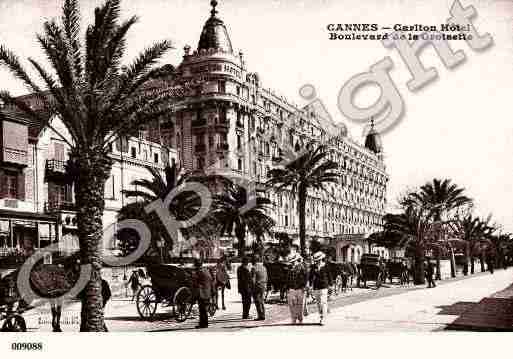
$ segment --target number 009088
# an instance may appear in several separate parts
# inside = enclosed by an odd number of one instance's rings
[[[23,342],[25,343],[18,342],[14,342],[16,343],[12,343],[11,348],[12,350],[17,351],[41,351],[43,348],[43,343],[39,342],[40,343],[29,343]]]

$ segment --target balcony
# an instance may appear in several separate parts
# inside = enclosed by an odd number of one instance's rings
[[[76,206],[74,202],[68,201],[53,201],[51,202],[45,202],[44,209],[46,213],[53,213],[63,211],[74,211],[76,210]]]
[[[194,128],[203,127],[207,126],[207,120],[205,119],[196,119],[198,120],[193,120],[191,123],[191,127]]]
[[[46,163],[46,170],[50,172],[62,174],[66,174],[66,163],[65,161],[55,160],[47,160]]]
[[[195,147],[195,152],[206,152],[206,145],[204,144],[197,144]]]
[[[66,166],[66,161],[54,160],[46,160],[45,169],[45,175],[47,180],[58,180],[63,181],[69,179]]]
[[[217,150],[220,151],[225,151],[229,150],[229,146],[228,143],[221,143],[217,145]]]
[[[220,120],[219,122],[215,124],[215,125],[216,130],[226,131],[226,132],[228,131],[230,126],[230,122],[227,120]]]

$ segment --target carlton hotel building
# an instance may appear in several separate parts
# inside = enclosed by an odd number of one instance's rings
[[[320,141],[329,135],[319,124],[322,120],[312,106],[299,108],[283,97],[263,86],[257,73],[249,71],[243,53],[234,51],[226,26],[218,16],[216,1],[212,1],[211,15],[204,25],[197,49],[185,45],[183,60],[177,68],[176,84],[192,89],[177,106],[166,122],[160,124],[159,129],[168,145],[176,149],[179,163],[186,171],[203,172],[214,167],[226,170],[261,183],[265,181],[268,172],[288,147],[298,149],[313,141]],[[362,145],[347,136],[339,136],[335,141],[331,141],[331,158],[340,165],[341,175],[340,182],[329,189],[332,196],[317,192],[310,192],[307,202],[307,239],[317,239],[333,245],[337,250],[337,260],[358,261],[360,255],[368,250],[365,239],[370,233],[380,230],[385,209],[388,178],[378,135],[372,130]],[[295,197],[289,193],[278,193],[266,192],[275,204],[273,216],[276,222],[275,233],[284,232],[297,239],[299,224]],[[386,256],[385,249],[373,249]]]

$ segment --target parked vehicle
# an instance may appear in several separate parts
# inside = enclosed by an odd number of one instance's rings
[[[381,260],[379,255],[367,253],[362,255],[360,262],[358,266],[358,271],[357,286],[362,287],[363,282],[363,287],[367,287],[367,281],[374,281],[377,288],[379,288],[386,279],[386,272],[385,267]]]
[[[198,294],[194,292],[193,283],[193,274],[194,268],[182,266],[162,264],[151,264],[146,267],[147,272],[151,281],[151,285],[142,286],[137,293],[136,305],[140,317],[146,320],[152,320],[156,313],[158,305],[173,307],[173,315],[178,322],[183,322],[189,318],[191,312],[194,304],[198,302]],[[212,291],[212,298],[209,305],[208,310],[210,316],[214,316],[217,308],[215,291]]]

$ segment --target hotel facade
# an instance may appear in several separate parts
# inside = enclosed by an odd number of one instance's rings
[[[226,25],[217,14],[217,1],[212,1],[211,15],[205,23],[196,49],[185,45],[183,59],[177,68],[175,85],[192,89],[186,97],[176,105],[175,109],[159,127],[166,144],[176,149],[179,165],[187,171],[202,173],[213,169],[231,172],[237,177],[241,177],[264,184],[268,172],[283,156],[289,148],[299,151],[310,143],[324,141],[333,136],[321,124],[327,121],[313,104],[300,108],[262,84],[258,73],[249,71],[243,52],[234,52]],[[330,140],[330,158],[339,164],[341,174],[339,183],[329,186],[330,195],[323,192],[309,191],[306,209],[307,240],[315,239],[337,248],[337,260],[358,262],[360,255],[368,251],[365,239],[371,233],[381,230],[386,203],[388,177],[379,135],[372,130],[361,144],[342,133]],[[289,192],[275,193],[269,190],[266,194],[275,205],[272,215],[276,223],[274,233],[286,233],[297,241],[299,224],[296,197]],[[374,248],[380,255],[389,256],[384,248]],[[222,242],[229,249],[231,239]]]

